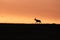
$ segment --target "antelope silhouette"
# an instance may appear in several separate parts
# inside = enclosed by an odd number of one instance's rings
[[[37,24],[38,22],[41,23],[41,20],[39,20],[35,18],[34,20],[35,20]]]

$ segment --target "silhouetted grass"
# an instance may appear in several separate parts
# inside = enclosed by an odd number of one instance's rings
[[[36,24],[36,23],[0,23],[0,24],[2,24],[2,25],[0,25],[0,32],[1,32],[0,34],[2,35],[0,35],[0,38],[4,38],[7,39],[9,38],[12,39],[12,38],[15,39],[16,38],[16,39],[24,39],[25,40],[25,39],[28,39],[29,40],[29,37],[30,39],[47,39],[50,38],[52,40],[53,39],[54,40],[56,36],[55,36],[56,35],[56,28],[58,25],[53,24],[52,26],[51,24],[48,23],[45,23],[45,24]],[[7,24],[13,24],[13,25],[7,25]],[[26,24],[29,24],[29,25],[26,25]],[[17,26],[16,24],[18,24]],[[21,24],[23,24],[21,25]],[[4,25],[5,24],[5,25]],[[59,26],[60,26],[60,25]]]
[[[38,23],[0,23],[1,24],[40,24]],[[54,23],[39,23],[42,24],[56,24]]]

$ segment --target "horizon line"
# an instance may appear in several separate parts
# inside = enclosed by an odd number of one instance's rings
[[[60,24],[60,23],[0,23],[1,24]]]

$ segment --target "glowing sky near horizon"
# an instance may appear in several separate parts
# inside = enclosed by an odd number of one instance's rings
[[[43,24],[44,23],[59,23],[60,25],[60,0],[0,0],[0,24],[2,21],[2,23],[6,22],[4,23],[34,23],[35,22],[34,20],[35,16],[36,18],[41,20]]]

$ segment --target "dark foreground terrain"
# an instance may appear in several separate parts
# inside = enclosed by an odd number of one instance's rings
[[[42,40],[40,39],[47,40],[45,39],[50,40],[55,40],[56,38],[56,27],[59,26],[60,26],[59,24],[0,24],[0,39],[4,39],[13,40],[22,40],[20,39],[27,40]]]

